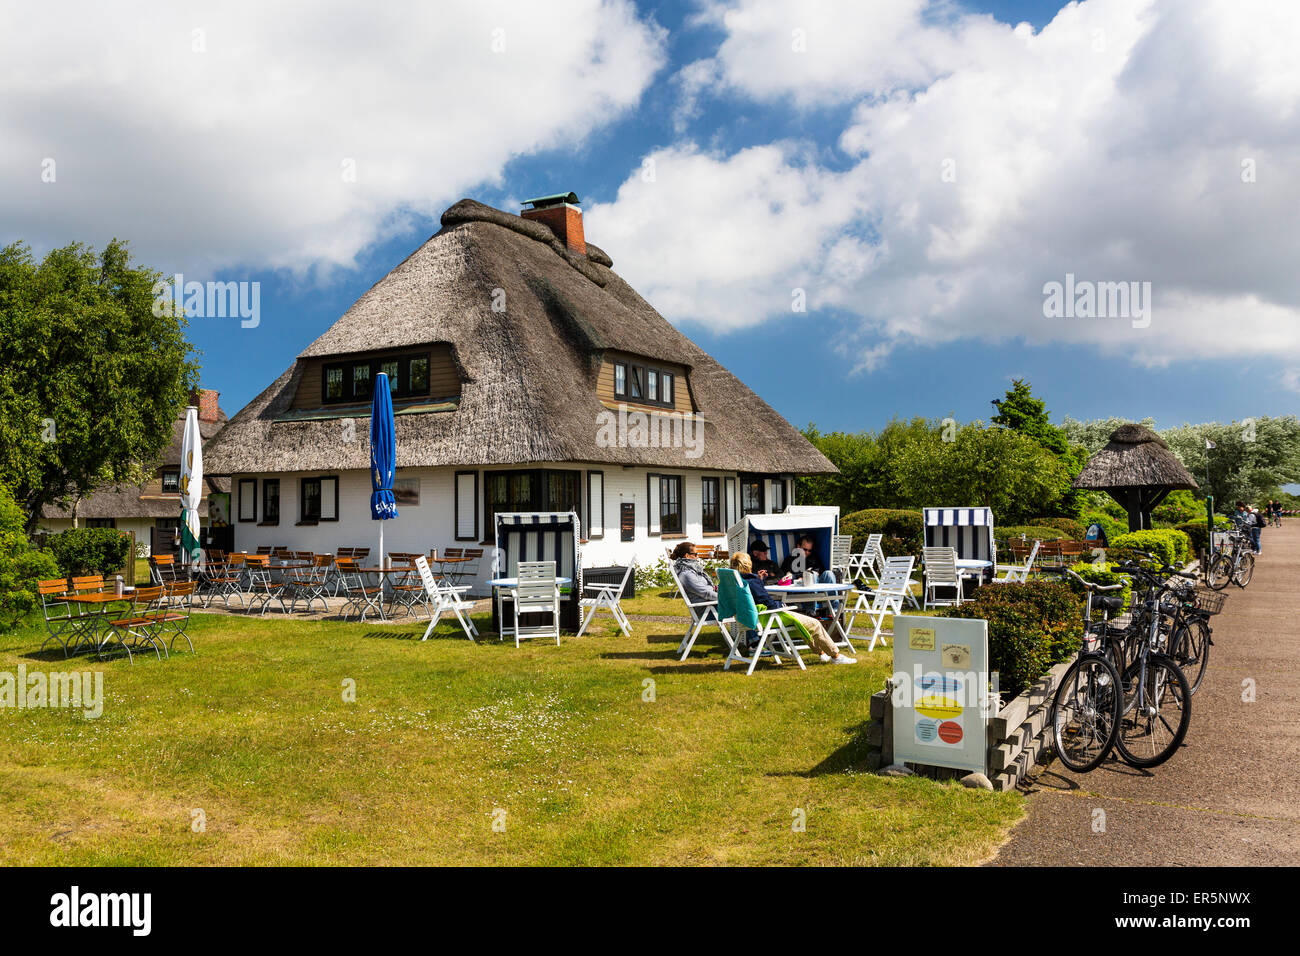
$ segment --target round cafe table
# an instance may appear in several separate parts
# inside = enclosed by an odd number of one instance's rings
[[[855,651],[842,624],[848,592],[854,589],[854,584],[844,583],[815,583],[811,585],[795,584],[788,585],[770,584],[763,585],[767,591],[781,597],[785,603],[794,605],[811,604],[824,604],[834,609],[828,629],[831,638],[837,646],[846,647],[851,651]]]

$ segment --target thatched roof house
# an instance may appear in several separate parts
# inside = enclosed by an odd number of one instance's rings
[[[173,527],[179,523],[180,507],[178,490],[185,417],[183,413],[173,423],[171,444],[156,461],[145,465],[146,479],[140,484],[104,484],[87,497],[61,505],[47,505],[42,512],[41,526],[55,532],[72,527],[74,514],[78,525],[110,527],[136,532],[138,541],[148,542],[150,528]],[[200,388],[191,395],[190,403],[199,408],[199,430],[205,441],[214,438],[227,423],[228,417],[218,404],[219,392]],[[206,474],[205,481],[209,493],[228,493],[230,486],[227,478]],[[200,518],[208,519],[208,499],[206,495],[200,501]]]
[[[738,481],[742,474],[783,481],[766,506],[789,503],[794,475],[830,473],[836,470],[793,426],[659,314],[613,271],[610,256],[585,240],[576,195],[566,194],[530,201],[533,207],[516,216],[465,198],[443,212],[440,230],[375,285],[228,424],[204,452],[209,471],[233,476],[308,475],[319,472],[368,472],[369,381],[386,370],[394,387],[399,476],[427,469],[473,470],[475,479],[453,487],[448,471],[446,509],[453,510],[452,494],[494,495],[491,468],[542,469],[570,465],[639,470],[641,522],[654,533],[656,492],[647,493],[649,471],[710,472]],[[500,502],[487,499],[475,534],[457,533],[459,540],[491,536],[490,513]],[[681,427],[700,429],[691,449],[664,436]],[[582,512],[594,533],[608,522],[584,501]],[[600,471],[599,489],[585,483],[590,494],[604,496],[608,483]],[[301,493],[313,503],[320,490],[313,484]],[[316,521],[315,504],[297,523]],[[243,521],[253,525],[254,508],[244,507]],[[610,511],[610,525],[627,518]],[[539,509],[566,503],[537,501]],[[630,502],[630,486],[617,495]]]
[[[1198,484],[1165,442],[1149,428],[1138,424],[1126,424],[1113,431],[1106,446],[1093,455],[1073,484],[1076,489],[1105,490],[1129,511],[1131,531],[1151,527],[1150,511],[1171,491],[1180,489],[1197,490]]]

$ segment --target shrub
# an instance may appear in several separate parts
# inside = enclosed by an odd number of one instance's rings
[[[128,558],[130,538],[121,532],[110,528],[75,528],[53,536],[48,540],[48,547],[58,563],[59,571],[67,577],[95,573],[112,574],[123,568]]]
[[[900,555],[917,555],[921,552],[923,537],[922,513],[918,511],[895,509],[868,509],[851,513],[840,520],[840,533],[853,536],[853,550],[858,553],[865,547],[867,536],[876,533],[884,534],[881,544],[883,553],[888,557]]]
[[[1110,555],[1121,560],[1133,556],[1134,551],[1150,552],[1166,564],[1181,566],[1187,562],[1190,554],[1191,542],[1187,533],[1176,529],[1153,529],[1143,531],[1129,532],[1111,541]]]
[[[1177,490],[1169,494],[1162,503],[1156,506],[1152,512],[1153,520],[1175,526],[1191,521],[1198,515],[1204,515],[1204,502],[1198,499],[1190,490]]]
[[[946,609],[939,616],[958,618],[982,618],[988,621],[990,668],[999,674],[999,691],[1004,701],[1017,696],[1053,666],[1069,658],[1078,650],[1083,634],[1082,602],[1071,588],[1057,581],[1033,581],[1020,584],[1004,584],[980,588],[972,600],[960,606]]]
[[[1071,569],[1086,581],[1102,586],[1109,586],[1115,584],[1123,584],[1123,590],[1108,592],[1103,596],[1121,596],[1125,607],[1129,606],[1131,595],[1131,579],[1115,570],[1117,565],[1113,562],[1107,562],[1103,566],[1084,561],[1072,565]],[[1085,594],[1084,588],[1068,576],[1061,579],[1071,586],[1082,599]]]
[[[1085,527],[1085,537],[1087,527],[1095,523],[1101,526],[1105,533],[1107,542],[1112,543],[1121,536],[1128,533],[1127,519],[1119,520],[1107,513],[1098,511],[1096,512],[1088,512],[1081,516],[1080,523]]]
[[[1193,552],[1197,555],[1204,555],[1208,550],[1208,533],[1204,517],[1177,525],[1176,530],[1183,532],[1188,536]],[[1215,530],[1225,530],[1232,524],[1226,517],[1215,515]]]
[[[996,538],[1000,543],[1012,538],[1018,538],[1023,534],[1029,542],[1036,540],[1061,540],[1067,537],[1064,531],[1051,527],[1032,525],[1016,525],[1001,527],[995,525],[994,532]]]
[[[1075,519],[1063,517],[1044,517],[1033,519],[1029,525],[1033,527],[1053,528],[1063,532],[1070,540],[1082,540],[1086,533],[1086,526]]]
[[[33,547],[25,535],[25,522],[22,512],[6,489],[0,486],[0,617],[11,627],[39,605],[35,582],[44,579],[59,577],[59,570],[52,556]]]

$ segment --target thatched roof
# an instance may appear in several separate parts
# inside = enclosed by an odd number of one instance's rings
[[[146,490],[143,485],[106,483],[81,500],[77,507],[78,519],[101,518],[142,518],[177,517],[180,512],[179,497],[174,493],[161,496],[154,494],[142,498]],[[171,443],[156,462],[145,467],[151,471],[164,466],[180,466],[185,418],[182,414],[174,423]],[[216,421],[199,421],[199,431],[205,442],[217,435],[228,421],[226,413],[218,408]],[[68,519],[72,517],[71,508],[48,504],[41,512],[44,519]],[[209,491],[229,492],[229,479],[224,477],[210,477],[204,476]],[[207,516],[207,501],[205,496],[201,499],[199,510],[201,518]]]
[[[356,440],[345,442],[339,419],[283,420],[296,392],[305,359],[436,343],[448,343],[462,376],[462,394],[455,410],[397,415],[398,467],[496,465],[551,462],[585,462],[805,474],[834,473],[834,467],[796,429],[660,315],[613,271],[610,256],[588,242],[586,256],[572,254],[545,226],[465,198],[442,214],[442,229],[370,289],[205,447],[205,463],[213,474],[368,468],[368,417],[354,419]],[[594,388],[602,353],[609,348],[688,367],[690,389],[705,428],[702,458],[685,459],[680,448],[600,447],[597,440],[602,405]],[[505,311],[492,311],[503,297]]]
[[[1136,424],[1127,424],[1115,429],[1106,445],[1091,457],[1072,486],[1080,489],[1103,490],[1138,487],[1197,490],[1197,483],[1164,441],[1149,428]]]

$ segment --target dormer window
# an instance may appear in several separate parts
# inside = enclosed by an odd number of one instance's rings
[[[675,374],[656,367],[621,361],[614,363],[614,394],[617,399],[644,404],[672,407],[674,403]]]
[[[328,363],[322,366],[321,381],[322,404],[343,404],[367,402],[372,398],[373,384],[380,372],[387,373],[393,399],[428,396],[430,385],[430,353],[420,353],[395,357],[378,357]]]

